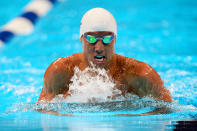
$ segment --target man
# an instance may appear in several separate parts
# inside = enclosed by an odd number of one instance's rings
[[[129,94],[134,94],[140,97],[151,97],[157,100],[161,100],[169,102],[173,102],[169,91],[164,87],[163,82],[158,74],[152,67],[145,63],[135,60],[135,59],[122,56],[115,54],[114,47],[116,41],[117,31],[117,27],[116,22],[114,18],[111,13],[106,10],[102,8],[95,8],[88,11],[83,17],[81,21],[80,30],[80,40],[82,44],[83,48],[83,53],[78,53],[68,57],[58,59],[49,66],[45,73],[44,78],[44,83],[42,91],[39,98],[38,102],[47,102],[52,100],[55,96],[59,94],[63,94],[65,98],[71,94],[68,93],[69,89],[69,84],[71,83],[71,79],[74,74],[74,68],[77,67],[81,70],[92,66],[92,62],[97,68],[103,68],[107,70],[109,75],[113,80],[116,84],[116,88],[122,91],[122,95]],[[119,86],[123,84],[125,86]]]

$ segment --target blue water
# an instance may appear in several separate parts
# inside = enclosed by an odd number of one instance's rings
[[[0,124],[1,130],[95,130],[163,130],[167,129],[171,130],[178,127],[182,121],[192,121],[197,119],[197,25],[197,1],[193,0],[167,0],[163,1],[151,0],[126,0],[122,1],[104,0],[86,0],[80,1],[62,0],[43,18],[39,20],[34,29],[33,33],[27,36],[17,36],[5,46],[0,48]],[[164,115],[141,116],[135,117],[120,117],[104,116],[110,114],[115,114],[117,111],[93,112],[89,112],[85,110],[80,113],[81,117],[73,117],[57,116],[41,113],[31,110],[28,104],[35,103],[37,100],[41,91],[44,73],[49,64],[59,57],[65,57],[83,50],[79,40],[79,28],[82,15],[88,10],[95,7],[101,7],[105,8],[111,12],[117,20],[118,28],[118,35],[115,49],[117,53],[129,57],[133,57],[138,60],[146,62],[156,70],[164,81],[165,85],[170,91],[175,102],[172,104],[173,108],[179,109],[179,111]],[[0,1],[0,27],[13,18],[19,16],[24,6],[30,1],[26,0],[13,1],[8,0],[6,1]],[[119,113],[125,113],[125,110],[118,110]]]

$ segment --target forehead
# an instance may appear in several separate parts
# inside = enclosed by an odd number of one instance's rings
[[[99,31],[95,32],[87,32],[84,34],[91,35],[96,36],[96,37],[110,35],[114,35],[114,33],[109,31]]]

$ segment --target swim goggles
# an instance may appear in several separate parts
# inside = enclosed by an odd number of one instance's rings
[[[114,37],[114,35],[109,35],[102,37],[97,37],[90,35],[84,34],[85,37],[87,41],[91,44],[97,44],[95,43],[99,40],[102,40],[103,44],[107,45],[112,42],[112,41]]]

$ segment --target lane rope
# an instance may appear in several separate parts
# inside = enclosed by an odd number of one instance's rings
[[[0,46],[4,45],[10,41],[14,36],[21,35],[27,35],[33,32],[34,25],[36,24],[37,20],[46,15],[46,14],[53,6],[57,1],[58,0],[33,0],[26,6],[25,7],[21,15],[20,15],[9,22],[3,26],[1,30],[0,31]]]

